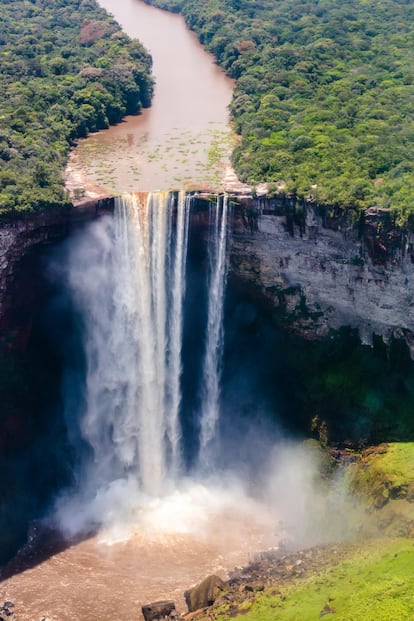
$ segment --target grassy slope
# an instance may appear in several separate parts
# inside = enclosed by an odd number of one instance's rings
[[[372,526],[377,527],[383,534],[414,537],[414,443],[403,442],[382,445],[368,449],[362,453],[359,460],[350,466],[348,471],[349,483],[355,494],[360,498],[367,500],[368,506],[368,523]]]
[[[414,444],[409,442],[393,443],[370,448],[361,454],[360,461],[355,464],[351,470],[352,483],[355,489],[371,499],[378,507],[382,504],[381,499],[414,497]]]
[[[374,540],[362,545],[359,549],[337,565],[322,571],[305,580],[281,589],[279,594],[272,595],[270,590],[256,600],[250,609],[241,611],[244,621],[315,621],[325,614],[331,613],[336,621],[395,621],[412,620],[414,616],[414,600],[412,596],[414,585],[414,541],[405,539]],[[215,617],[221,621],[225,621],[230,618],[224,612]]]

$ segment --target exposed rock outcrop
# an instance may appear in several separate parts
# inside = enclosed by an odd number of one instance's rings
[[[265,590],[268,595],[281,596],[281,590],[301,579],[305,579],[322,571],[326,568],[337,564],[348,557],[352,552],[358,548],[358,544],[325,544],[299,550],[294,550],[284,547],[272,549],[256,555],[248,565],[242,568],[234,568],[225,584],[227,590],[207,606],[183,617],[189,620],[214,620],[222,616],[233,617],[244,614],[249,611],[250,607],[259,599]]]
[[[14,603],[10,601],[7,601],[0,605],[0,620],[2,620],[6,619],[9,621],[17,621],[17,617],[14,613]]]
[[[330,330],[348,326],[358,329],[362,342],[370,345],[373,334],[378,334],[387,342],[391,337],[404,338],[414,358],[414,234],[395,226],[390,213],[385,210],[367,210],[357,223],[352,222],[349,213],[339,209],[331,210],[311,204],[297,206],[290,200],[240,199],[241,209],[234,209],[234,216],[231,255],[231,274],[265,295],[285,323],[302,336],[313,339],[327,336]]]
[[[22,296],[15,292],[18,285],[15,280],[16,269],[20,262],[33,248],[62,239],[69,233],[72,227],[94,218],[99,214],[113,209],[113,198],[108,198],[103,200],[87,202],[76,208],[64,208],[20,216],[2,220],[0,224],[0,326],[2,330],[16,329],[16,319],[18,315],[19,299],[25,304],[26,293]],[[17,338],[24,337],[24,326],[17,326]]]
[[[219,577],[215,575],[210,575],[204,579],[201,583],[190,589],[184,593],[189,612],[192,612],[212,605],[216,599],[224,593],[228,588],[225,582]]]
[[[145,621],[151,621],[168,620],[182,618],[176,610],[174,602],[170,600],[164,600],[151,603],[143,606],[142,611]]]

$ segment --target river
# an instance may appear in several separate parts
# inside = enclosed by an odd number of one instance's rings
[[[86,140],[80,140],[70,159],[67,175],[67,186],[73,190],[77,187],[85,189],[90,197],[132,191],[144,191],[201,188],[220,189],[228,166],[233,136],[229,126],[228,106],[232,96],[233,82],[199,43],[195,34],[188,30],[182,17],[154,8],[138,0],[100,0],[100,5],[113,15],[131,37],[139,39],[151,53],[153,60],[153,73],[156,83],[152,106],[137,116],[128,116],[118,125],[91,135]]]

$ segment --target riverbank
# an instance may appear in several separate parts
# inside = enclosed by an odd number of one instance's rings
[[[293,551],[286,549],[272,550],[259,554],[247,565],[233,571],[213,604],[205,608],[186,614],[180,604],[174,618],[186,621],[229,621],[233,618],[248,621],[272,621],[276,618],[282,621],[315,621],[331,614],[334,621],[371,621],[375,618],[379,621],[411,621],[414,613],[412,594],[414,583],[412,568],[414,561],[414,539],[394,538],[378,538],[374,539],[324,545]],[[25,621],[27,617],[17,598],[9,599],[8,591],[3,588],[0,592],[0,601],[4,602],[2,610],[8,609],[11,614],[6,617],[12,621]],[[53,610],[46,616],[31,617],[31,621],[39,621],[57,619]],[[131,609],[128,618],[136,618],[140,609],[138,604],[135,609]],[[119,609],[113,597],[108,606],[118,614]],[[78,616],[82,602],[72,604]],[[159,598],[165,595],[164,591],[154,595]]]
[[[273,619],[275,612],[285,611],[283,619],[316,619],[327,603],[338,611],[348,611],[346,598],[350,589],[358,592],[357,606],[366,606],[378,591],[382,594],[382,605],[400,610],[392,600],[404,597],[411,584],[406,587],[406,566],[412,563],[413,539],[407,539],[408,530],[398,541],[390,527],[389,512],[387,519],[391,538],[378,538],[371,521],[380,515],[382,524],[386,506],[398,508],[403,497],[413,507],[411,492],[414,481],[412,466],[413,445],[392,444],[367,449],[360,454],[345,450],[332,452],[334,459],[352,470],[352,485],[358,492],[358,497],[365,496],[357,482],[364,479],[364,472],[372,475],[367,484],[369,490],[375,490],[380,503],[368,503],[368,522],[356,524],[353,540],[298,549],[290,542],[264,541],[262,525],[257,524],[257,539],[252,547],[252,524],[257,518],[255,507],[249,514],[246,499],[230,500],[237,509],[237,515],[217,514],[217,505],[212,505],[214,515],[207,515],[204,508],[198,513],[195,497],[184,509],[183,520],[177,520],[182,531],[175,534],[155,531],[164,514],[164,528],[171,528],[172,516],[177,516],[177,504],[172,497],[162,513],[162,500],[153,503],[158,514],[148,514],[148,523],[155,530],[139,533],[123,542],[109,541],[109,533],[79,541],[56,546],[41,541],[40,558],[35,556],[36,531],[32,532],[31,542],[3,575],[0,596],[13,603],[17,621],[39,621],[44,616],[53,621],[71,619],[76,609],[76,620],[104,620],[110,618],[108,611],[116,611],[117,618],[129,620],[138,613],[142,605],[165,596],[176,600],[178,611],[184,613],[183,591],[194,582],[201,581],[208,571],[226,577],[227,568],[244,567],[229,571],[228,589],[213,606],[188,618],[211,619],[226,619],[248,614],[255,620]],[[192,536],[183,533],[186,518],[195,530]],[[366,617],[359,612],[354,618],[360,621],[372,621],[370,609]],[[332,514],[324,510],[319,517],[332,522]],[[275,519],[273,515],[268,534],[274,537]],[[295,506],[298,512],[304,499],[298,496]],[[396,514],[394,525],[398,530],[401,526]],[[119,527],[111,535],[119,538],[121,531]],[[266,548],[270,551],[252,555],[255,551]],[[198,514],[202,522],[197,526],[194,521]],[[374,479],[372,473],[382,473]],[[249,551],[250,562],[245,565]]]
[[[233,163],[239,178],[254,185],[265,180],[275,188],[282,185],[287,193],[293,193],[303,200],[312,195],[318,203],[337,206],[356,213],[371,207],[390,207],[403,225],[413,218],[413,141],[407,140],[413,120],[412,91],[412,19],[396,0],[375,7],[359,2],[352,3],[352,9],[333,0],[327,0],[322,11],[317,1],[298,6],[296,0],[287,0],[282,3],[265,2],[253,6],[249,3],[201,3],[196,0],[148,0],[153,4],[182,13],[187,23],[228,74],[237,80],[230,109],[234,125],[241,139],[233,154]],[[400,37],[398,48],[392,43],[397,29]]]
[[[80,140],[70,158],[66,186],[81,194],[99,195],[141,191],[153,191],[190,190],[204,188],[220,191],[223,174],[229,162],[233,146],[234,135],[230,127],[228,107],[231,101],[234,83],[216,63],[213,55],[209,54],[187,27],[182,17],[150,6],[141,1],[129,2],[117,2],[113,0],[100,0],[100,5],[114,16],[128,35],[141,41],[152,56],[152,73],[155,83],[151,106],[138,115],[129,115],[114,127],[88,135],[87,140]]]
[[[270,621],[276,618],[281,621],[315,621],[330,614],[336,621],[348,621],[352,619],[360,621],[412,620],[414,612],[414,604],[412,597],[414,582],[412,567],[414,560],[414,544],[412,539],[382,539],[321,546],[290,553],[283,551],[261,555],[238,575],[229,579],[228,588],[214,604],[206,610],[184,616],[185,620],[210,621],[227,621],[231,619],[243,619],[247,621]]]

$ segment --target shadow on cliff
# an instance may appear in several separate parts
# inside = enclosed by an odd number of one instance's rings
[[[223,379],[223,394],[232,389],[233,408],[236,412],[241,396],[249,392],[250,408],[245,416],[250,416],[256,402],[266,401],[271,418],[284,432],[294,437],[318,437],[321,423],[326,431],[324,441],[330,444],[357,447],[393,441],[414,441],[414,365],[407,345],[403,339],[393,338],[386,344],[381,337],[373,336],[371,345],[362,344],[356,330],[346,327],[329,333],[326,337],[313,340],[307,340],[295,334],[285,313],[265,298],[261,292],[236,278],[229,280],[226,322],[226,344]],[[254,390],[247,391],[249,384]]]

